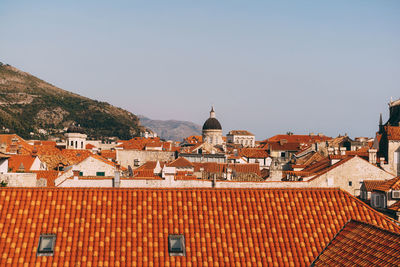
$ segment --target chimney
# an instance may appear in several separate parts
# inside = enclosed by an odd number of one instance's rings
[[[377,162],[377,149],[370,149],[368,150],[369,156],[369,162],[372,164],[376,164]]]
[[[79,178],[80,170],[73,170],[73,174],[74,180],[78,180]]]
[[[31,154],[33,156],[31,157],[36,157],[37,155],[38,150],[36,149],[38,148],[34,147]]]
[[[116,167],[115,173],[113,181],[113,187],[117,188],[120,187],[120,177],[119,164],[117,164]]]

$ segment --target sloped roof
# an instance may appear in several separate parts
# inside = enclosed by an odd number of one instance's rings
[[[16,171],[25,172],[29,172],[32,165],[35,159],[36,158],[29,155],[12,155],[8,160],[8,167],[10,170],[10,172],[18,172]]]
[[[373,225],[357,221],[352,220],[346,224],[316,259],[311,266],[377,266],[400,266],[400,234],[385,230]]]
[[[382,191],[387,192],[391,190],[400,190],[400,176],[399,176],[397,177],[396,177],[387,181],[386,182],[375,187],[374,190]]]
[[[400,200],[396,202],[389,207],[387,208],[394,211],[400,211]]]
[[[116,160],[116,151],[114,150],[101,150],[100,155],[105,158]]]
[[[268,143],[268,148],[272,151],[298,151],[302,148],[301,147],[300,143],[285,143],[275,142],[272,142]]]
[[[186,167],[194,167],[194,165],[188,160],[182,157],[179,157],[179,158],[172,162],[166,165],[169,167],[185,168]]]
[[[205,172],[216,173],[223,173],[227,171],[227,168],[231,168],[234,171],[238,173],[254,173],[260,176],[261,176],[260,168],[259,164],[255,163],[248,163],[242,164],[240,163],[236,164],[217,163],[213,162],[209,162],[201,163],[193,162],[194,167],[195,167],[194,171],[199,172],[201,167],[202,168],[203,168]]]
[[[63,149],[61,152],[62,156],[66,158],[68,162],[68,165],[73,165],[78,163],[82,161],[91,155],[94,155],[89,150],[79,149]]]
[[[254,148],[244,148],[240,150],[239,155],[242,156],[249,158],[265,158],[269,157],[269,155],[266,149]]]
[[[32,171],[37,174],[37,180],[43,178],[47,180],[47,187],[54,187],[55,185],[55,179],[59,176],[60,172],[59,171],[51,170],[44,170],[40,171]]]
[[[400,127],[398,126],[386,126],[385,129],[386,127],[387,136],[388,140],[400,140]]]
[[[30,155],[32,151],[33,147],[29,144],[22,138],[19,136],[15,134],[0,134],[0,144],[5,146],[6,152],[12,152],[13,148],[16,150],[18,150],[20,154],[26,155]]]
[[[324,135],[296,135],[294,134],[290,135],[286,135],[280,134],[282,135],[276,135],[268,139],[269,142],[278,142],[283,139],[287,140],[288,143],[297,143],[308,144],[317,142],[326,141],[332,139],[331,137],[328,137]]]
[[[296,159],[296,164],[299,165],[303,165],[308,166],[312,164],[320,161],[326,158],[320,152],[316,152],[312,151],[314,152],[309,153],[306,155],[302,157]]]
[[[242,135],[253,136],[255,135],[250,132],[246,130],[232,130],[227,134],[230,135]]]
[[[150,189],[46,188],[0,188],[0,231],[2,235],[0,250],[0,266],[11,266],[25,263],[29,265],[68,266],[134,265],[143,266],[152,262],[156,265],[163,264],[173,266],[193,264],[224,265],[230,266],[239,263],[243,265],[309,265],[342,227],[351,219],[360,220],[399,233],[400,229],[391,219],[376,211],[344,191],[337,189]],[[46,233],[56,234],[54,255],[46,257],[36,256],[38,242],[40,235]],[[185,235],[186,256],[168,256],[168,234],[181,234]]]
[[[386,183],[388,181],[386,180],[364,180],[363,183],[367,192],[371,192],[377,188],[377,187],[382,185]]]

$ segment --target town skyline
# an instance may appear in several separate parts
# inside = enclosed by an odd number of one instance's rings
[[[142,114],[152,119],[190,121],[200,125],[207,116],[210,106],[214,105],[224,130],[243,129],[249,130],[261,138],[290,131],[298,134],[321,133],[331,136],[342,134],[373,137],[380,112],[387,119],[387,104],[391,97],[398,99],[400,34],[398,29],[400,4],[395,1],[349,2],[321,3],[316,1],[306,5],[301,2],[286,3],[226,2],[217,3],[207,2],[191,4],[174,1],[167,3],[130,3],[122,1],[110,3],[72,2],[55,5],[48,1],[40,1],[36,3],[4,1],[0,13],[0,32],[2,39],[0,46],[0,60],[37,76],[63,89],[121,107],[136,114]]]

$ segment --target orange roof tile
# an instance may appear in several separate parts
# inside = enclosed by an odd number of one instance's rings
[[[387,126],[385,127],[386,131],[388,140],[400,140],[400,127],[398,126]]]
[[[0,134],[0,145],[1,145],[5,146],[6,152],[11,153],[17,153],[25,155],[30,155],[32,151],[33,147],[29,144],[22,138],[15,134]]]
[[[147,265],[151,262],[155,265],[184,266],[203,264],[231,266],[237,264],[249,266],[260,265],[309,265],[342,227],[351,219],[360,220],[399,233],[400,229],[392,220],[374,210],[344,191],[337,189],[125,189],[71,188],[67,189],[53,188],[2,188],[0,192],[0,266],[14,266],[24,262],[30,265],[66,266]],[[40,234],[51,233],[56,235],[54,255],[45,257],[36,255]],[[168,234],[183,234],[185,238],[186,256],[168,256]]]
[[[386,183],[388,181],[386,180],[364,180],[363,183],[367,192],[371,192],[377,188],[377,187]]]
[[[389,207],[387,208],[394,211],[400,211],[400,200],[396,202]]]
[[[384,183],[376,186],[374,189],[375,190],[387,192],[391,190],[400,190],[400,176],[399,176],[392,179],[388,180]]]
[[[227,134],[230,135],[246,135],[253,136],[255,135],[250,132],[246,130],[232,130]]]
[[[103,157],[109,159],[116,160],[116,151],[114,150],[102,150],[100,154]]]
[[[78,163],[82,161],[91,155],[93,155],[94,154],[87,150],[71,149],[63,149],[61,152],[62,156],[66,158],[68,161],[68,165],[73,165]]]
[[[339,232],[310,266],[387,266],[400,266],[400,234],[385,230],[373,225],[357,221],[350,220]]]
[[[328,137],[324,135],[298,135],[292,134],[294,135],[276,135],[268,139],[269,142],[278,142],[283,139],[287,140],[288,143],[299,143],[308,144],[330,140],[333,138],[329,137]]]
[[[47,180],[47,187],[54,187],[55,185],[54,180],[58,177],[60,173],[59,171],[51,170],[47,170],[43,171],[32,171],[37,174],[37,180],[43,178]]]
[[[12,155],[8,160],[8,167],[10,172],[29,172],[35,159],[36,158],[29,155]]]
[[[85,149],[92,149],[96,147],[92,144],[86,144]]]
[[[187,137],[184,140],[191,144],[202,143],[203,141],[203,139],[201,135],[195,135]]]
[[[239,155],[242,156],[249,158],[265,158],[269,157],[269,155],[266,149],[254,148],[244,148],[240,150]]]
[[[184,168],[191,168],[195,166],[192,163],[186,159],[182,157],[179,157],[179,158],[172,162],[166,165],[169,167]]]

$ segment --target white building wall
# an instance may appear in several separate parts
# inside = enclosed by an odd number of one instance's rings
[[[0,173],[8,173],[8,159],[0,159]]]
[[[5,174],[0,174],[0,181],[4,181],[7,183],[7,187],[36,187],[36,173],[9,173]]]

